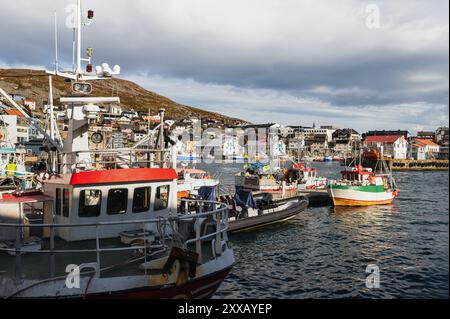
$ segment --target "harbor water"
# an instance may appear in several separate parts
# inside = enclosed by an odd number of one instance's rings
[[[400,190],[398,198],[390,205],[355,208],[335,208],[331,207],[311,208],[289,221],[254,231],[231,235],[231,241],[235,253],[236,265],[216,294],[215,298],[413,298],[449,298],[449,171],[425,172],[393,172]],[[234,174],[242,170],[242,164],[201,164],[196,166],[208,171],[225,185],[231,185],[234,180]],[[330,178],[339,178],[339,173],[342,168],[337,162],[331,163],[312,163],[319,171],[320,175]],[[367,276],[379,274],[379,285],[366,284]]]

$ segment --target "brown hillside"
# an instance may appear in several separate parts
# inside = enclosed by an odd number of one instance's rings
[[[234,124],[240,120],[222,115],[218,113],[210,112],[177,103],[163,96],[147,90],[132,82],[120,79],[110,79],[90,82],[93,84],[93,96],[119,96],[121,100],[121,106],[127,109],[132,109],[147,112],[150,107],[151,114],[156,114],[160,108],[165,108],[168,117],[177,120],[192,117],[197,117],[215,119],[228,124]],[[0,69],[0,87],[10,94],[16,94],[24,96],[37,102],[38,107],[42,107],[44,101],[48,100],[48,77],[43,71],[24,69]],[[70,87],[70,83],[66,83],[62,77],[53,77],[53,92],[56,105],[60,96],[68,96],[71,92]]]

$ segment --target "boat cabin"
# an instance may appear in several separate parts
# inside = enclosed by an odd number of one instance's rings
[[[363,168],[360,166],[356,166],[358,167],[350,168],[349,170],[341,171],[342,177],[344,180],[351,181],[361,182],[365,181],[369,179],[369,176],[372,176],[373,174],[372,170],[369,168]]]
[[[42,181],[44,194],[54,199],[54,223],[63,225],[100,223],[141,220],[168,216],[177,212],[177,173],[174,169],[154,168],[137,168],[135,169],[126,169],[91,171],[68,174],[52,175]],[[56,235],[67,241],[76,241],[96,238],[96,227],[63,227],[55,229]],[[99,238],[108,238],[117,237],[120,232],[136,229],[136,225],[125,224],[98,228]]]
[[[305,179],[316,178],[317,176],[317,170],[313,168],[303,168],[302,170],[303,174],[303,178]]]

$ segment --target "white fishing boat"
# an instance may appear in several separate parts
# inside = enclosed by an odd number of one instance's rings
[[[109,68],[106,63],[92,71],[92,50],[88,50],[88,59],[81,59],[81,26],[89,24],[94,16],[92,11],[87,12],[89,23],[82,22],[81,0],[77,0],[76,57],[76,68],[71,71],[56,70],[48,73],[72,80],[73,96],[59,98],[60,102],[67,105],[69,121],[67,137],[64,141],[60,138],[53,113],[49,117],[48,130],[44,130],[24,112],[25,118],[43,134],[48,147],[49,171],[39,175],[40,189],[24,191],[20,189],[10,194],[3,194],[0,202],[0,298],[204,298],[212,296],[233,266],[234,256],[228,241],[228,209],[225,204],[213,201],[187,200],[178,201],[178,177],[175,160],[171,159],[164,139],[165,133],[164,110],[160,111],[161,124],[155,130],[159,132],[152,148],[144,149],[139,145],[129,149],[90,150],[87,128],[96,111],[95,105],[103,103],[120,103],[120,97],[92,97],[90,80],[105,80],[120,73],[120,67]],[[10,105],[23,112],[22,108],[0,87],[0,93]],[[52,83],[50,74],[49,79],[49,106],[53,110]],[[88,61],[86,72],[81,69],[81,61]],[[192,206],[203,207],[198,210],[187,210],[182,207]],[[146,139],[154,139],[153,130]]]
[[[321,177],[318,176],[318,170],[314,168],[306,167],[301,167],[302,175],[301,179],[298,184],[298,190],[302,191],[303,190],[321,190],[326,188],[327,184],[327,178]]]
[[[202,187],[214,187],[219,185],[219,180],[212,178],[206,171],[198,169],[190,168],[181,168],[176,170],[179,176],[178,183],[178,194],[179,198],[184,198],[190,195],[198,195],[198,190]]]

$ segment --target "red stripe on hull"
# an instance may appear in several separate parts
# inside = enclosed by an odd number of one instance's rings
[[[184,285],[177,287],[157,288],[145,287],[122,291],[100,294],[88,294],[85,298],[96,299],[172,299],[176,298],[178,299],[211,298],[228,274],[231,269],[231,267],[222,271],[197,279],[191,281]]]

